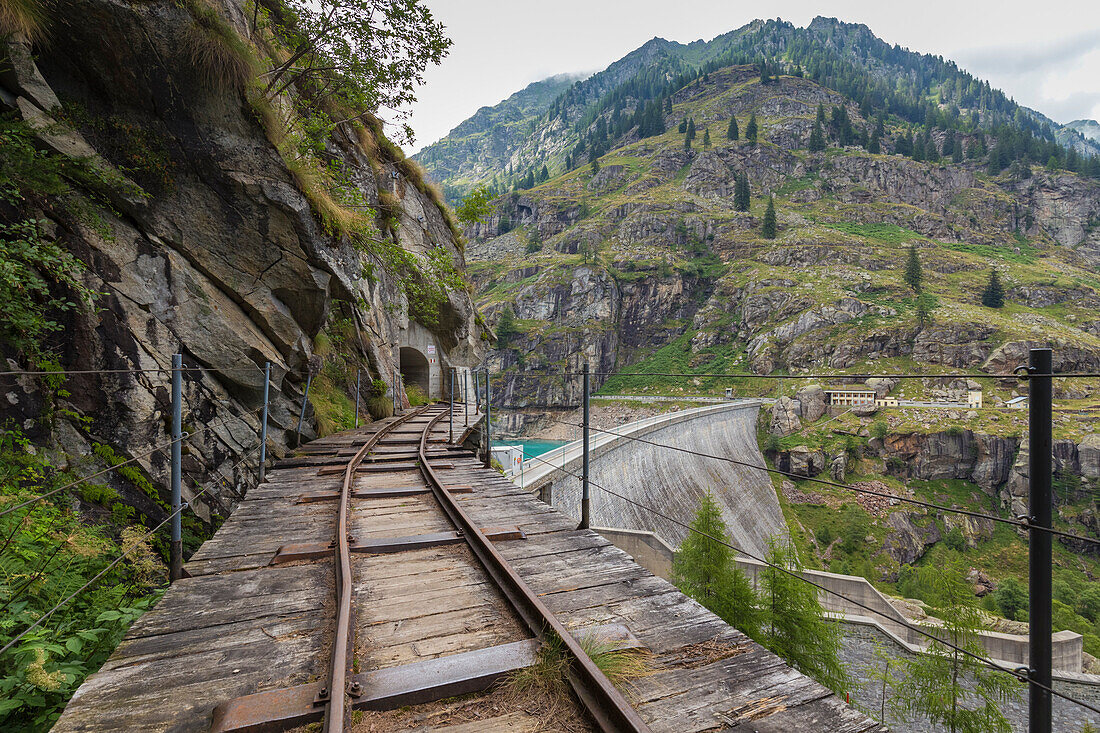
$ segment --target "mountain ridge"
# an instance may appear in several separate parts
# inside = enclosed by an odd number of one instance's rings
[[[983,125],[1014,124],[1085,155],[1100,155],[1100,146],[1043,115],[1017,105],[1004,94],[940,56],[920,53],[880,40],[868,26],[817,15],[804,29],[782,20],[756,20],[706,41],[699,40],[686,44],[656,36],[601,71],[577,83],[540,111],[532,109],[521,125],[524,135],[512,134],[499,128],[482,128],[481,135],[492,139],[493,147],[470,140],[456,140],[449,136],[424,148],[414,157],[441,183],[452,201],[476,185],[493,184],[492,171],[538,168],[545,164],[552,170],[565,164],[567,151],[579,139],[575,124],[588,120],[601,98],[632,75],[636,79],[647,71],[663,75],[666,82],[678,74],[698,72],[719,60],[749,62],[763,59],[771,65],[795,64],[801,73],[812,74],[815,64],[827,68],[818,80],[834,89],[837,66],[849,63],[867,80],[865,86],[872,89],[875,80],[892,79],[900,85],[926,84],[935,79],[933,102],[949,87],[956,98],[981,106]],[[918,99],[918,106],[909,113],[921,116],[928,99]]]

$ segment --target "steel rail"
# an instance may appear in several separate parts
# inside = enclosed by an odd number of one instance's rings
[[[572,635],[527,585],[445,488],[428,459],[426,445],[433,428],[448,413],[444,411],[432,418],[421,435],[419,446],[419,465],[421,472],[436,498],[490,577],[535,636],[544,641],[555,636],[561,640],[569,657],[568,679],[582,704],[604,733],[649,733],[650,729],[622,694],[595,664]]]
[[[342,733],[345,729],[345,716],[349,698],[355,691],[349,689],[348,678],[354,653],[354,611],[352,601],[353,581],[351,571],[350,545],[348,531],[348,512],[352,481],[356,470],[366,456],[388,432],[408,420],[423,413],[429,406],[424,406],[400,417],[373,433],[346,465],[339,504],[334,553],[335,595],[338,602],[336,624],[327,688],[322,689],[320,695],[325,704],[323,730],[327,733]]]

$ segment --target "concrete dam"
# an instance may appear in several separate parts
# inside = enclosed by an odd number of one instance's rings
[[[678,547],[688,532],[685,528],[597,488],[596,484],[685,523],[692,522],[702,496],[709,490],[720,507],[733,544],[755,554],[765,553],[769,537],[786,534],[786,525],[769,475],[761,470],[639,442],[633,438],[732,459],[756,466],[766,465],[756,441],[756,417],[763,402],[759,400],[739,400],[655,416],[607,429],[624,437],[592,430],[590,438],[591,525],[652,532],[674,547]],[[582,459],[582,441],[574,441],[526,462],[515,481],[569,516],[580,518],[581,485],[580,476]]]

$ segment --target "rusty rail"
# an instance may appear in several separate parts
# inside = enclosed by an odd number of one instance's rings
[[[444,416],[444,411],[430,420],[421,436],[418,453],[421,472],[436,498],[454,525],[463,535],[472,552],[530,630],[541,640],[556,636],[560,638],[570,658],[568,674],[569,682],[583,705],[603,732],[610,733],[629,732],[648,733],[650,729],[625,698],[594,663],[576,640],[519,576],[445,488],[428,460],[426,448],[428,437],[434,427]]]
[[[329,671],[329,684],[319,692],[325,705],[323,730],[327,733],[344,733],[348,697],[357,697],[361,690],[351,688],[347,683],[354,653],[355,632],[354,611],[352,600],[353,581],[351,571],[350,544],[348,533],[348,513],[351,488],[355,472],[366,456],[383,437],[395,428],[413,417],[421,415],[428,409],[426,405],[401,417],[376,431],[363,445],[346,465],[339,503],[339,511],[336,532],[336,546],[334,550],[336,587],[335,592],[338,604],[335,634]]]

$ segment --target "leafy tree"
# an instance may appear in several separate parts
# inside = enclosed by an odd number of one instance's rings
[[[417,0],[286,0],[284,11],[270,14],[276,35],[293,52],[267,72],[265,94],[276,96],[291,84],[307,82],[356,110],[375,112],[383,108],[390,110],[399,119],[409,114],[402,111],[415,101],[414,89],[423,83],[423,73],[429,64],[438,64],[447,55],[451,42],[444,34],[444,26]],[[412,138],[412,129],[405,123],[402,129],[407,140]]]
[[[762,590],[760,601],[764,622],[761,643],[801,671],[837,693],[842,693],[850,687],[851,681],[838,658],[841,640],[839,625],[826,619],[817,594],[817,588],[805,582],[799,575],[802,570],[793,547],[788,541],[774,538],[769,543],[768,566],[760,571]]]
[[[703,142],[703,146],[704,150],[709,149],[711,145],[711,141],[709,133],[709,128],[704,130]]]
[[[987,285],[982,294],[981,298],[981,302],[983,306],[991,308],[999,308],[1003,307],[1005,303],[1004,290],[998,271],[992,268]]]
[[[751,194],[747,175],[743,171],[736,175],[735,181],[734,204],[736,210],[744,212],[749,210],[751,201]]]
[[[983,621],[972,591],[963,578],[962,568],[956,560],[942,563],[933,563],[920,569],[921,583],[926,590],[926,600],[934,607],[943,623],[937,630],[937,639],[932,640],[926,654],[908,655],[903,663],[908,683],[895,687],[894,708],[907,721],[925,721],[948,728],[953,733],[1010,733],[1011,727],[1003,711],[1003,704],[1018,696],[1018,686],[1014,677],[992,670],[977,660],[950,647],[945,642],[984,658],[986,651],[978,636]],[[972,684],[964,686],[962,678],[970,678]]]
[[[1005,578],[998,586],[993,595],[995,604],[1005,618],[1012,620],[1019,620],[1018,615],[1020,611],[1027,611],[1029,605],[1027,590],[1017,581],[1013,578]]]
[[[767,207],[762,221],[761,232],[761,236],[767,239],[774,239],[777,234],[777,223],[774,202],[774,197],[769,197]]]
[[[728,533],[719,508],[710,493],[703,496],[691,526],[693,530],[687,535],[675,557],[672,570],[672,582],[686,594],[750,637],[757,639],[760,635],[761,613],[758,609],[758,600],[750,582],[734,561],[735,553],[728,546]]]
[[[915,306],[919,324],[922,328],[932,321],[932,313],[938,305],[938,301],[935,296],[930,293],[922,292],[916,298]]]
[[[739,140],[739,129],[735,114],[731,115],[730,121],[728,126],[726,135],[728,140]]]
[[[820,124],[816,123],[811,133],[808,144],[808,150],[811,152],[820,152],[826,149],[826,143],[823,130]]]
[[[918,251],[915,242],[909,246],[907,261],[904,274],[904,282],[915,292],[920,293],[922,289],[923,273],[922,267]]]
[[[746,139],[752,142],[757,142],[758,126],[754,112],[751,116],[746,128]]]
[[[487,188],[483,186],[474,189],[465,197],[456,209],[456,214],[460,222],[469,225],[476,223],[483,223],[493,211],[493,207],[491,203],[491,196]]]

